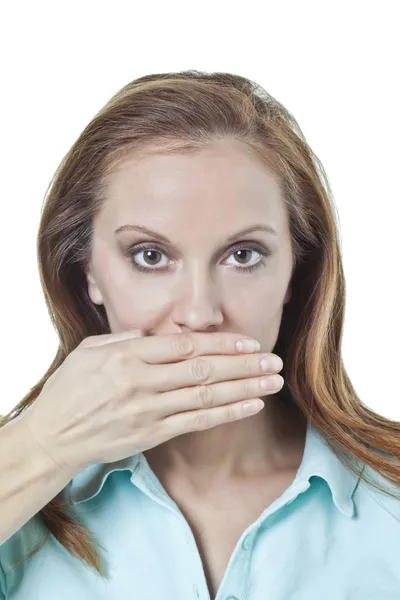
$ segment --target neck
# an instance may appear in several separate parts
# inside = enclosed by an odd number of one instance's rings
[[[284,404],[276,394],[263,397],[265,405],[260,412],[240,420],[223,424],[206,430],[190,432],[171,439],[143,453],[153,470],[160,480],[167,476],[182,477],[195,488],[200,489],[213,484],[248,478],[256,479],[275,474],[284,470],[297,469],[301,461],[304,449],[307,422],[305,417],[301,414],[297,406]]]

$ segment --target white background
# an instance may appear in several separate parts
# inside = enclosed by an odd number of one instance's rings
[[[4,2],[0,10],[1,110],[1,294],[1,379],[0,414],[6,414],[40,378],[55,355],[58,341],[45,307],[36,264],[36,239],[41,204],[48,184],[61,159],[92,117],[118,89],[133,79],[149,73],[195,69],[207,71],[230,71],[257,81],[293,113],[310,144],[326,168],[338,208],[347,288],[347,301],[343,348],[345,366],[362,401],[384,416],[400,421],[399,358],[400,319],[398,293],[400,269],[399,232],[400,47],[398,2],[335,1],[221,2],[184,3],[104,2]]]

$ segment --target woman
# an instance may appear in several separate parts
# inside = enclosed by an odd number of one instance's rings
[[[264,409],[250,417],[183,434],[121,460],[88,465],[73,477],[69,485],[0,547],[0,589],[6,598],[137,598],[286,600],[293,598],[351,600],[400,596],[400,566],[397,559],[399,463],[399,425],[373,412],[359,400],[343,365],[341,347],[345,300],[345,286],[335,213],[327,176],[292,115],[256,84],[235,74],[189,71],[145,76],[128,84],[114,96],[85,129],[59,167],[44,206],[38,237],[39,268],[48,306],[60,337],[60,348],[46,375],[3,421],[5,425],[31,407],[49,379],[84,338],[139,328],[148,336],[195,332],[212,333],[240,331],[260,342],[262,352],[272,352],[283,360],[283,388],[262,396]],[[46,531],[52,534],[39,552],[27,543]],[[102,563],[95,542],[104,552]]]

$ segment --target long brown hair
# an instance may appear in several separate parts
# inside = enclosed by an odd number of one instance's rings
[[[42,209],[37,241],[38,264],[41,282],[51,319],[59,336],[59,346],[53,362],[40,380],[6,417],[0,420],[2,425],[17,417],[35,401],[48,379],[86,336],[111,333],[104,307],[92,303],[88,294],[84,268],[90,259],[92,220],[106,198],[106,179],[129,152],[193,153],[205,146],[223,138],[237,139],[246,144],[257,160],[262,160],[276,175],[289,217],[295,267],[292,278],[292,299],[285,307],[277,343],[273,352],[282,357],[284,364],[282,373],[285,383],[280,393],[281,398],[296,403],[299,409],[325,436],[329,444],[345,464],[359,475],[352,458],[356,458],[380,473],[389,482],[400,487],[400,424],[371,411],[358,397],[344,366],[341,351],[345,304],[345,283],[338,232],[338,220],[327,176],[320,161],[310,148],[296,120],[288,110],[256,83],[244,77],[227,73],[206,73],[195,70],[175,73],[153,74],[132,81],[115,94],[90,122],[61,162],[47,190]],[[62,492],[38,513],[46,526],[47,538],[50,533],[71,553],[103,576],[101,561],[92,532],[81,524]],[[377,485],[364,472],[360,475],[367,483],[391,495],[384,487]]]

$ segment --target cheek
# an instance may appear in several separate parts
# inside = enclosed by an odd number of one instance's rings
[[[123,331],[134,328],[146,329],[166,311],[170,305],[171,293],[167,290],[165,285],[156,284],[154,280],[129,277],[109,279],[107,283],[107,294],[104,294],[105,306],[110,323],[113,322],[118,331]]]
[[[249,281],[231,286],[230,290],[226,294],[227,299],[226,305],[229,310],[240,311],[253,314],[256,319],[262,318],[267,319],[275,314],[279,308],[281,302],[283,302],[282,293],[279,286],[275,280],[271,279],[261,281],[257,281],[249,279]]]

